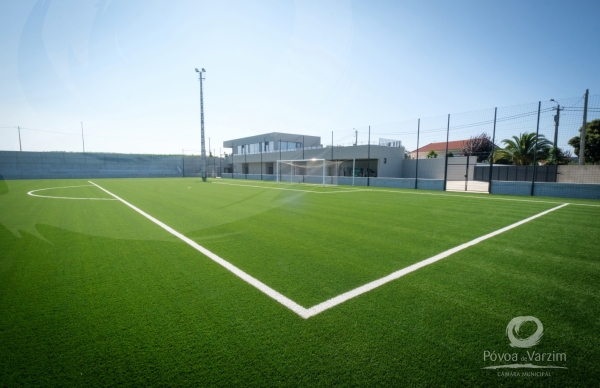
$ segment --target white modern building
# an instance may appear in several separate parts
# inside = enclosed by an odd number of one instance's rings
[[[400,177],[402,173],[402,164],[405,157],[405,150],[400,141],[387,141],[364,145],[348,146],[322,145],[320,137],[296,134],[274,132],[259,135],[225,141],[222,147],[231,149],[232,153],[225,160],[223,174],[242,175],[251,175],[250,179],[274,179],[277,172],[277,161],[322,159],[327,160],[325,176],[353,176],[352,170],[354,165],[354,177]],[[294,174],[302,174],[307,173],[303,168]],[[282,164],[282,169],[286,168],[286,164]],[[285,170],[278,173],[286,173]]]

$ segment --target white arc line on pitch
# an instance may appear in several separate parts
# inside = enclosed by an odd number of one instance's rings
[[[295,302],[269,287],[255,278],[249,275],[225,260],[198,244],[192,240],[153,217],[131,204],[93,182],[89,182],[115,198],[156,224],[211,259],[237,276],[280,303],[305,319],[307,310]]]
[[[565,202],[559,206],[555,207],[475,239],[393,273],[347,292],[307,309],[281,294],[198,244],[150,215],[93,182],[88,181],[92,184],[123,203],[197,250],[245,281],[305,319],[309,318],[387,283],[426,266],[434,263],[467,248],[538,218],[570,204]]]
[[[40,189],[29,191],[27,194],[31,196],[45,198],[63,199],[76,200],[107,200],[112,201],[116,199],[110,198],[88,198],[68,197],[46,196],[43,195],[33,194],[35,192],[54,189],[68,188],[79,187],[90,187],[93,185],[78,185],[76,186],[72,186],[56,187]]]

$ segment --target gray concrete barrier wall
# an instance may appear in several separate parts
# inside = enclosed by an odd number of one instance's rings
[[[0,151],[0,174],[6,179],[34,179],[107,178],[118,177],[127,178],[150,177],[177,177],[182,176],[181,169],[181,157],[166,155],[138,155],[116,154],[76,153],[48,152],[28,152]]]
[[[419,179],[444,179],[445,160],[442,158],[435,158],[431,159],[418,159],[418,175]],[[415,178],[417,159],[412,159],[410,160],[404,160],[402,167],[402,178]]]
[[[566,183],[544,183],[536,182],[534,189],[534,196],[541,196],[555,197],[568,198],[595,199],[600,199],[600,184],[588,184]]]
[[[549,182],[535,182],[533,196],[541,196],[567,198],[596,199],[600,199],[600,184],[557,183]],[[491,190],[491,194],[504,194],[511,195],[530,196],[532,183],[530,182],[492,181]]]
[[[600,165],[558,165],[557,183],[573,183],[596,184],[600,184]]]
[[[527,196],[531,195],[531,182],[504,181],[491,181],[490,194],[499,194],[514,195]]]

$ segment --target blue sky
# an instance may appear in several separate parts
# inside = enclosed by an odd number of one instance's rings
[[[22,130],[23,149],[34,151],[81,151],[80,121],[86,134],[86,151],[113,152],[173,153],[199,149],[199,88],[195,66],[207,69],[204,92],[206,134],[216,152],[224,140],[269,132],[286,132],[321,136],[327,145],[332,131],[346,133],[354,128],[523,103],[581,96],[588,87],[592,95],[600,92],[600,30],[597,26],[600,1],[283,1],[155,1],[151,0],[109,1],[49,1],[7,0],[0,3],[0,128],[0,150],[19,150],[16,126],[66,134]]]

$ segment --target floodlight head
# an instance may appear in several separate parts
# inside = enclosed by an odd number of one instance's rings
[[[206,71],[203,67],[201,70],[202,72],[206,72]]]
[[[199,72],[198,68],[195,68],[195,72]]]
[[[551,102],[555,102],[555,100],[554,99],[550,99]]]

